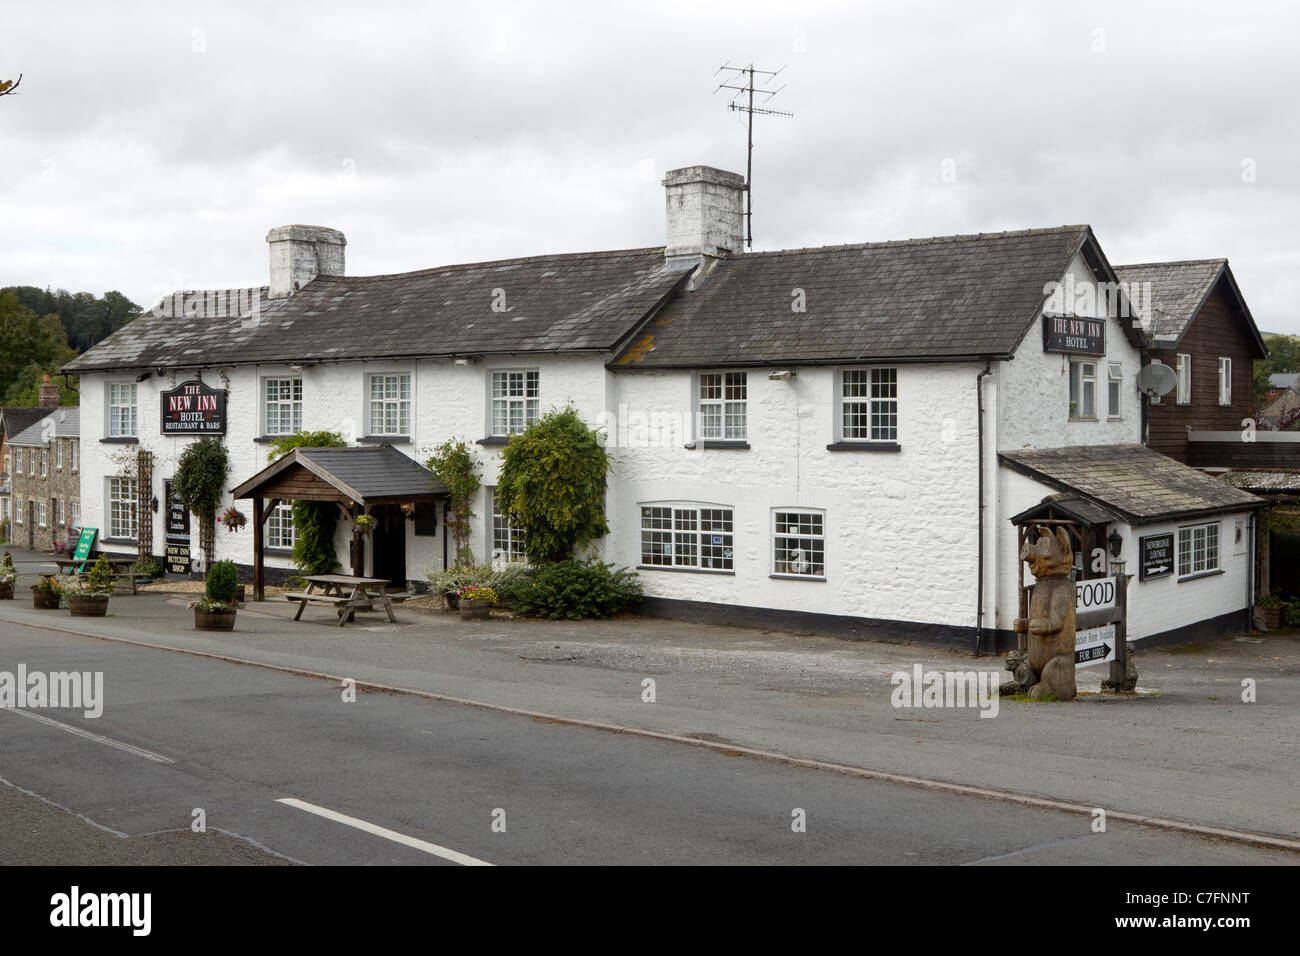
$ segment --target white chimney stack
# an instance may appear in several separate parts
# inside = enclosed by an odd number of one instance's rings
[[[269,298],[274,299],[288,297],[298,291],[318,275],[333,276],[344,276],[346,240],[343,233],[331,228],[301,225],[288,225],[269,230],[266,238],[270,251],[270,267]]]
[[[666,191],[667,239],[665,255],[668,259],[706,256],[717,257],[732,253],[742,253],[744,248],[743,213],[744,176],[707,166],[693,166],[667,171],[662,184]]]

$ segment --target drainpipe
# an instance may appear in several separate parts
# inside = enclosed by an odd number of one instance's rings
[[[978,528],[977,537],[978,547],[977,570],[977,615],[975,639],[975,655],[977,659],[981,656],[984,609],[984,522],[985,506],[984,473],[984,425],[983,380],[991,371],[991,362],[986,362],[986,366],[977,376],[976,384],[977,394],[978,468]]]
[[[442,527],[439,529],[443,540],[443,568],[445,571],[448,567],[448,553],[447,528],[446,522],[449,511],[449,506],[447,502],[444,502]]]

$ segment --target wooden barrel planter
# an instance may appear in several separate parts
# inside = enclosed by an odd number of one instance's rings
[[[195,607],[194,612],[194,629],[220,631],[233,631],[237,612],[235,608],[208,611]]]
[[[491,604],[488,600],[469,600],[461,599],[459,603],[459,613],[462,620],[479,620],[488,618]]]
[[[60,596],[58,593],[42,589],[36,587],[32,587],[33,607],[37,609],[58,609],[60,605]]]
[[[97,595],[69,594],[67,598],[69,610],[72,616],[101,617],[106,615],[109,600],[107,596]]]
[[[10,600],[14,599],[14,587],[12,583],[0,583],[0,600]]]

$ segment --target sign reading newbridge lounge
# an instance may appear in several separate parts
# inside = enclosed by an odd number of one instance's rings
[[[224,435],[226,431],[226,396],[224,392],[210,387],[200,381],[189,381],[179,385],[174,389],[162,391],[160,395],[161,431],[163,435]]]
[[[1105,356],[1105,320],[1096,318],[1049,315],[1043,315],[1044,352],[1052,352],[1101,356]]]

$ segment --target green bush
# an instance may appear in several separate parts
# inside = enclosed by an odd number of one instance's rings
[[[113,571],[105,554],[101,553],[86,575],[86,592],[95,595],[111,595],[113,591]]]
[[[625,568],[615,570],[613,564],[606,564],[594,558],[582,562],[570,560],[547,565],[535,572],[527,583],[519,587],[513,601],[515,612],[521,616],[555,619],[605,618],[627,609],[642,596],[642,587],[636,573]]]
[[[222,560],[213,563],[208,573],[205,589],[205,595],[208,600],[227,605],[233,603],[237,592],[238,583],[236,566],[230,560]]]
[[[158,578],[163,576],[165,572],[161,565],[151,557],[138,560],[132,567],[132,573],[141,576],[146,576],[150,578]]]

